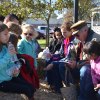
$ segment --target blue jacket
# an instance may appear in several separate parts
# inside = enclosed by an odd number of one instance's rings
[[[11,56],[8,51],[6,46],[3,46],[1,51],[0,54],[0,83],[4,81],[8,81],[12,79],[12,77],[11,77],[7,74],[7,70],[13,65],[10,63]]]
[[[22,54],[26,54],[32,56],[34,59],[35,63],[35,67],[37,67],[36,56],[37,58],[37,49],[36,44],[34,40],[30,41],[30,42],[25,39],[21,39],[18,43],[17,47],[18,51],[18,53]]]

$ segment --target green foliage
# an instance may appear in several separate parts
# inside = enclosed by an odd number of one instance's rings
[[[90,0],[79,0],[79,20],[85,19],[83,20],[89,20],[91,17],[91,9],[94,8],[94,5],[92,1]]]
[[[64,22],[71,21],[73,21],[73,15],[74,17],[73,12],[73,10],[72,9],[68,9],[67,13],[64,15]]]
[[[11,11],[11,7],[13,6],[11,2],[4,2],[0,4],[0,13],[5,16],[6,15]]]
[[[35,5],[33,11],[36,16],[32,16],[36,18],[41,18],[47,20],[51,17],[51,15],[54,11],[55,10],[52,4],[52,0],[48,0],[50,1],[48,2],[45,0],[36,0]]]
[[[64,8],[72,8],[73,6],[73,0],[57,0],[57,2],[55,4],[57,10],[62,10]]]
[[[29,17],[36,18],[41,18],[47,20],[49,20],[52,15],[53,13],[54,15],[54,11],[57,10],[62,10],[64,8],[68,8],[72,7],[73,3],[72,0],[58,0],[55,2],[52,0],[48,0],[48,3],[47,0],[12,0],[12,2],[9,0],[4,0],[6,1],[2,1],[2,3],[0,5],[0,10],[1,14],[5,16],[9,13],[14,13],[22,19],[20,20],[22,20]]]
[[[47,0],[49,1],[45,0],[12,0],[12,2],[10,1],[1,3],[0,6],[0,10],[2,14],[3,15],[7,15],[9,13],[15,13],[20,19],[21,20],[22,20],[29,17],[34,18],[39,18],[44,19],[47,23],[48,28],[47,31],[47,46],[49,43],[49,21],[51,17],[55,10],[60,10],[61,12],[63,8],[67,8],[72,7],[72,0],[58,0],[54,2],[54,0]]]
[[[0,6],[0,10],[1,14],[5,16],[10,13],[14,13],[15,14],[19,17],[21,21],[26,18],[28,18],[28,17],[32,11],[33,7],[32,9],[34,2],[31,0],[12,0],[12,2],[10,1],[6,1],[1,3]],[[31,6],[31,4],[32,4],[32,5]]]
[[[90,0],[77,0],[79,1],[78,6],[79,7],[78,12],[78,20],[87,20],[85,21],[91,20],[91,16],[92,12],[91,14],[92,10],[91,9],[95,7],[95,4]],[[73,16],[74,14],[73,9],[69,9],[67,13],[66,13],[64,17],[64,21],[73,20]]]
[[[45,0],[2,0],[2,3],[0,3],[0,13],[5,16],[9,13],[15,13],[20,19],[21,20],[25,19],[29,17],[34,18],[39,18],[43,19],[47,21],[49,21],[49,20],[54,13],[55,10],[63,11],[63,8],[69,8],[67,9],[73,8],[73,0],[56,0],[54,3],[54,0],[47,0],[49,1]],[[79,0],[79,19],[89,19],[91,16],[91,10],[94,6],[93,2],[90,0]]]

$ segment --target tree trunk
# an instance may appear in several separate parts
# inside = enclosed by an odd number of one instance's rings
[[[46,36],[46,45],[48,48],[49,44],[49,19],[48,18],[47,23]]]

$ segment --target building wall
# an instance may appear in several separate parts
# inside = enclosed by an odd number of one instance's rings
[[[47,26],[47,24],[45,20],[37,19],[38,20],[31,19],[28,19],[22,23],[26,23],[31,24],[35,27],[40,26],[44,25],[42,26]],[[50,20],[50,27],[52,27],[61,26],[61,25],[63,21],[63,19],[57,19],[53,18],[51,19]]]

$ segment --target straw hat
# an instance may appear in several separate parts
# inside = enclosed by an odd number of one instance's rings
[[[77,34],[79,31],[81,29],[88,24],[85,22],[87,21],[81,20],[75,23],[71,26],[71,29],[73,33],[71,34],[73,35]]]

